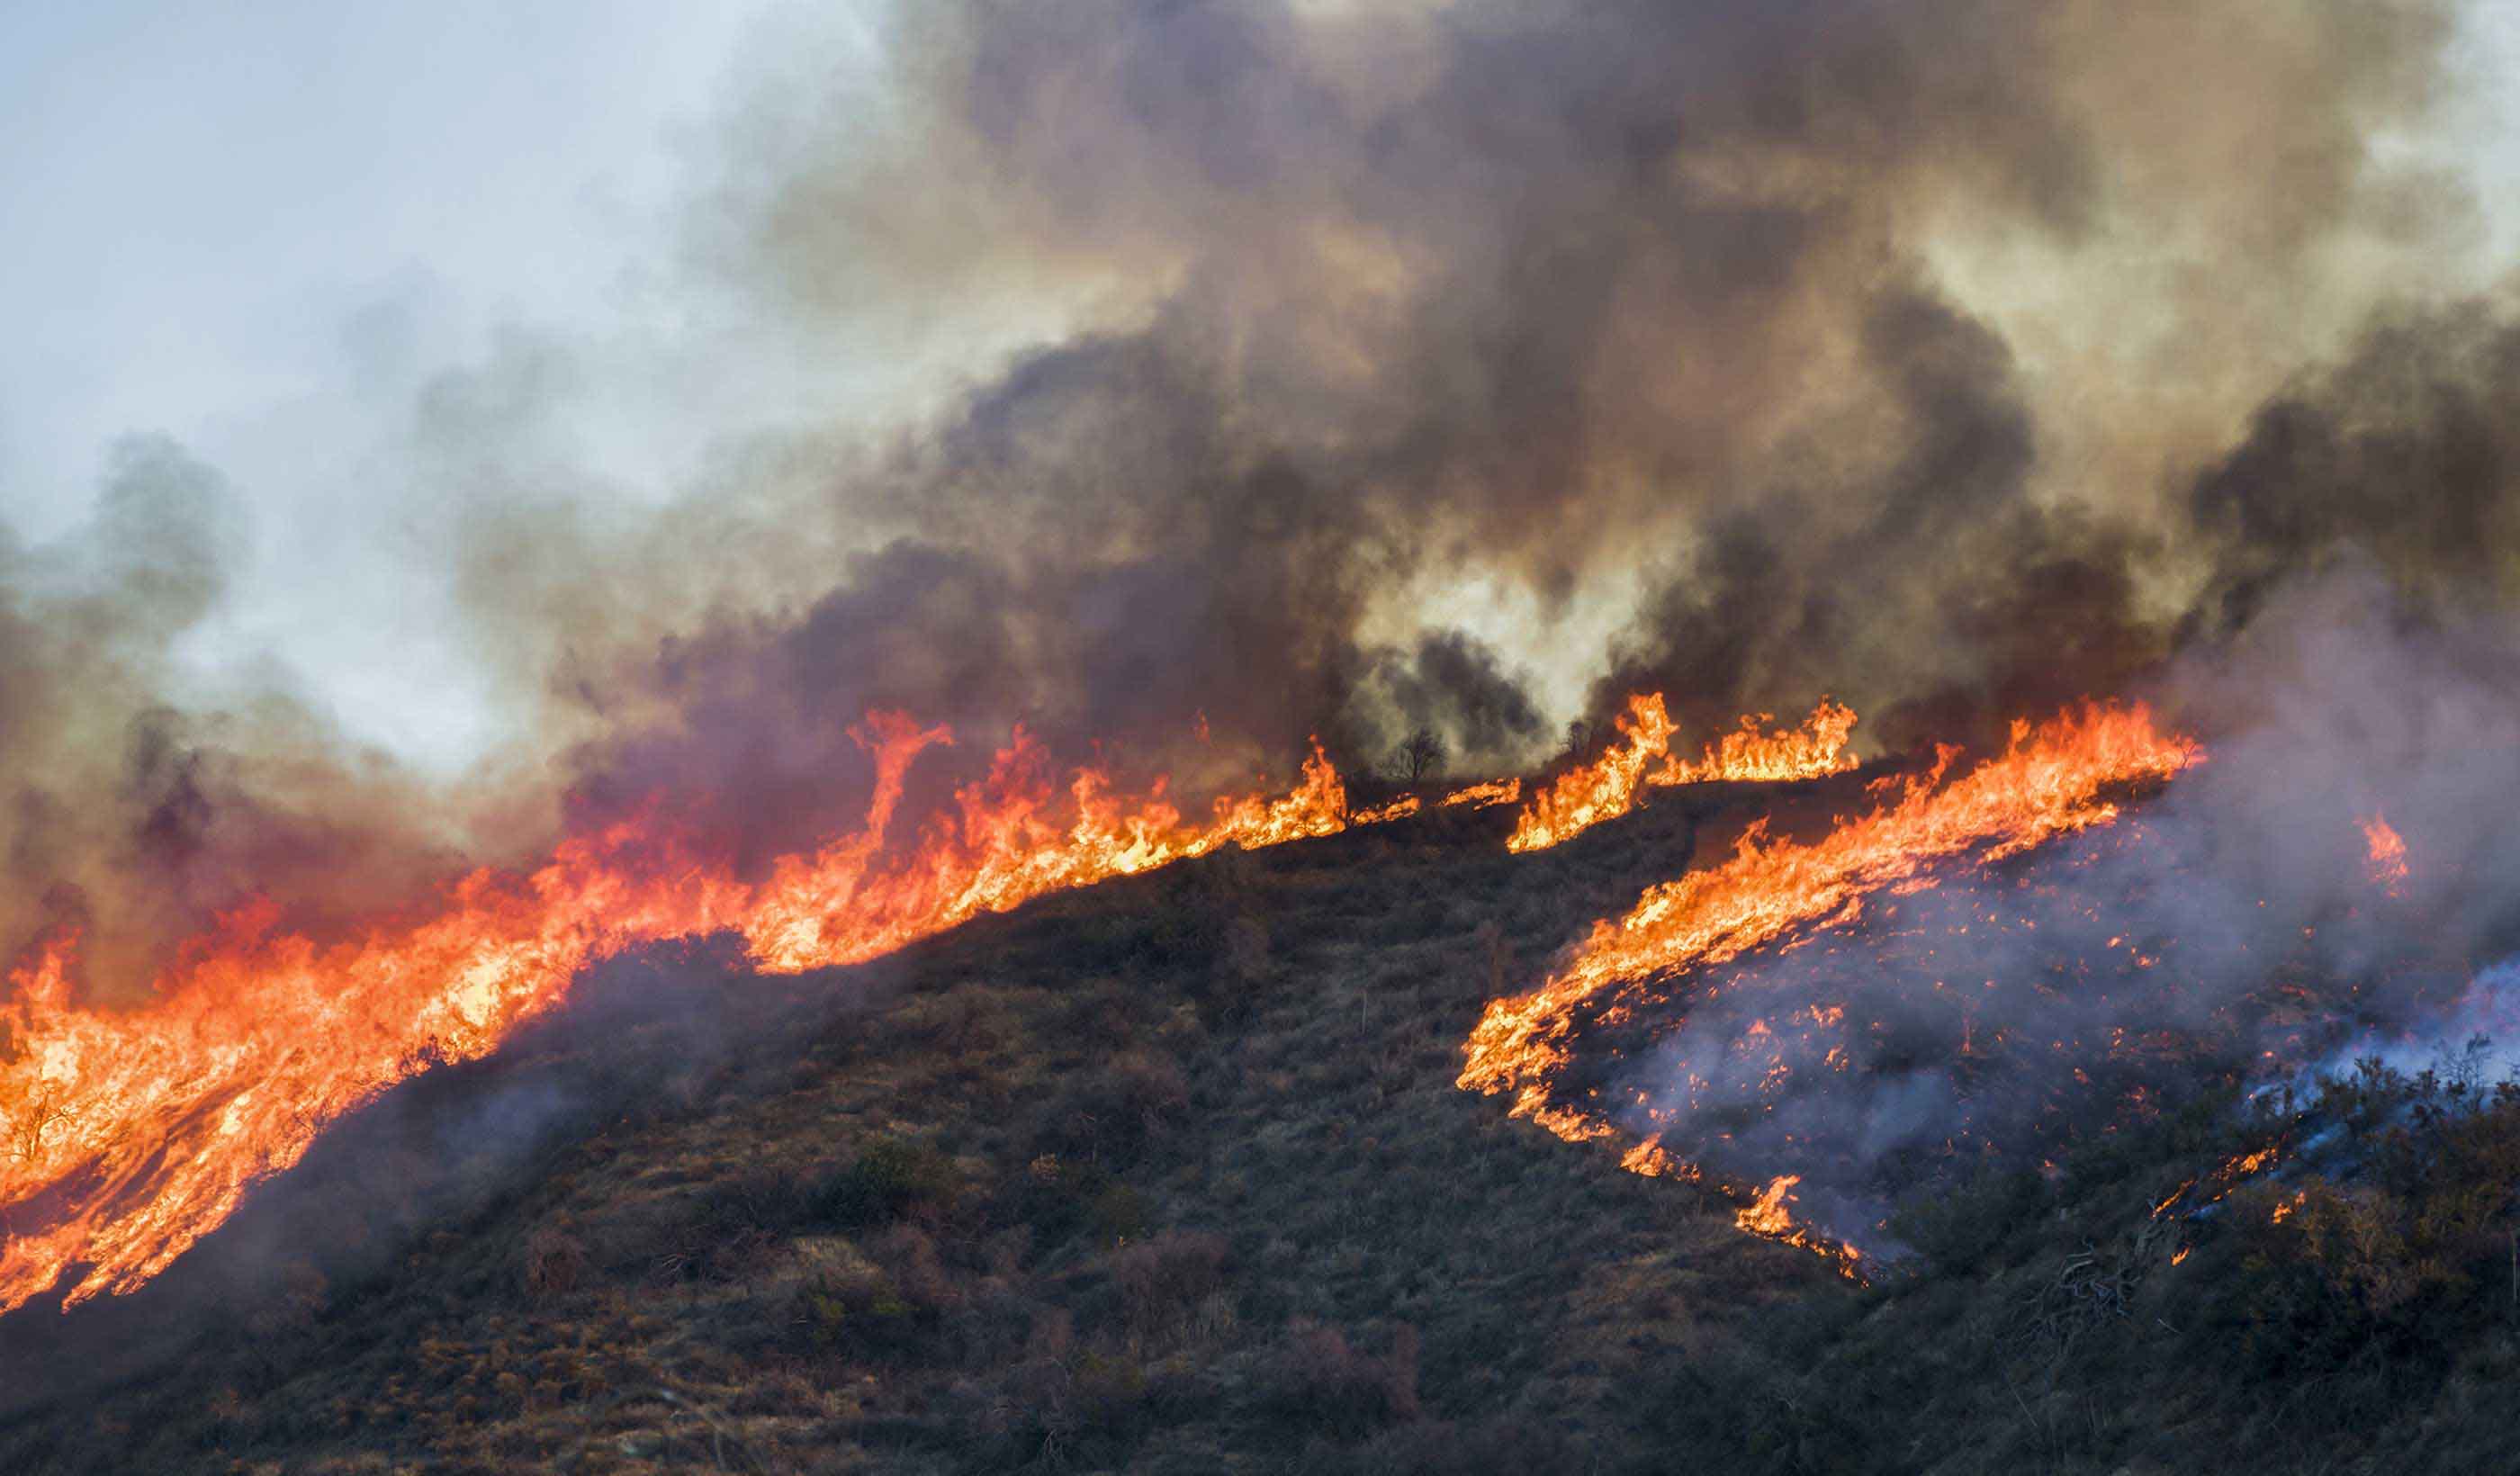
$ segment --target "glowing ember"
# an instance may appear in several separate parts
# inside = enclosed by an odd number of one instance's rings
[[[2382,815],[2375,814],[2361,825],[2367,843],[2367,873],[2374,884],[2381,886],[2388,896],[2400,896],[2400,886],[2410,874],[2405,841]]]
[[[2002,860],[2053,837],[2110,822],[2119,811],[2104,795],[2115,785],[2173,777],[2205,757],[2197,743],[2156,731],[2146,710],[2090,705],[2034,729],[2017,722],[2007,752],[1946,783],[1952,751],[1882,807],[1809,844],[1771,840],[1754,826],[1728,862],[1650,888],[1623,918],[1600,920],[1570,962],[1531,994],[1492,1002],[1465,1045],[1462,1088],[1514,1096],[1513,1111],[1573,1141],[1615,1136],[1604,1109],[1587,1098],[1573,1105],[1552,1098],[1552,1087],[1572,1062],[1572,1037],[1580,1009],[1608,1021],[1668,1006],[1688,976],[1794,932],[1852,923],[1880,888],[1909,892],[1934,884],[1934,869]],[[1765,1234],[1791,1228],[1786,1192],[1772,1182],[1742,1225]],[[1681,1167],[1658,1145],[1629,1156],[1628,1167],[1646,1173],[1676,1173]]]
[[[1347,823],[1344,787],[1318,746],[1291,794],[1220,799],[1206,825],[1185,825],[1158,783],[1144,797],[1121,799],[1099,771],[1076,772],[1060,803],[1044,751],[1022,732],[913,844],[887,852],[885,837],[912,759],[951,733],[878,713],[852,734],[874,755],[878,776],[863,827],[811,855],[785,858],[765,882],[745,882],[665,827],[629,822],[564,842],[529,876],[481,870],[455,882],[435,918],[331,947],[276,931],[269,910],[247,910],[184,948],[146,1008],[114,1012],[71,1004],[68,982],[78,939],[65,932],[15,971],[0,1015],[0,1128],[14,1152],[0,1163],[0,1312],[17,1307],[82,1264],[64,1305],[137,1287],[228,1217],[253,1182],[297,1163],[323,1126],[433,1061],[478,1058],[561,999],[589,961],[650,940],[735,931],[762,969],[782,972],[861,962],[1027,899],[1231,847],[1252,848],[1340,830]]]
[[[1742,717],[1740,729],[1708,745],[1695,763],[1685,761],[1668,747],[1675,729],[1660,693],[1632,696],[1629,709],[1615,720],[1620,738],[1596,762],[1570,771],[1535,797],[1520,818],[1508,848],[1517,853],[1548,848],[1633,809],[1640,785],[1664,786],[1719,781],[1785,781],[1820,777],[1851,770],[1858,762],[1843,749],[1857,718],[1852,710],[1823,698],[1801,728],[1761,734],[1758,725],[1771,720],[1767,714]]]

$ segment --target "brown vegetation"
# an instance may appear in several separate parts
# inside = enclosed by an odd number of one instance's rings
[[[2367,1072],[2314,1109],[2366,1143],[2353,1176],[2237,1186],[2211,1217],[2152,1216],[2167,1187],[2284,1128],[2214,1098],[2088,1144],[2048,1177],[1988,1171],[1920,1202],[1900,1227],[1917,1258],[1869,1289],[1845,1284],[1819,1258],[1733,1232],[1732,1205],[1704,1188],[1621,1172],[1614,1149],[1572,1148],[1453,1086],[1463,1035],[1501,980],[1531,978],[1578,929],[1676,865],[1722,792],[1659,804],[1544,856],[1505,857],[1502,815],[1436,815],[1263,856],[1225,856],[991,918],[881,965],[773,985],[716,966],[704,1010],[649,974],[590,980],[571,1016],[496,1061],[426,1079],[256,1201],[164,1287],[68,1317],[38,1307],[0,1325],[15,1354],[68,1349],[105,1315],[211,1328],[204,1307],[243,1317],[246,1338],[205,1333],[103,1387],[61,1384],[0,1422],[0,1467],[22,1473],[150,1469],[294,1473],[572,1471],[2082,1472],[2457,1469],[2493,1463],[2520,1355],[2509,1184],[2520,1182],[2520,1101],[2469,1086]],[[461,1108],[540,1083],[574,1104],[526,1151],[429,1169]],[[232,1248],[256,1237],[301,1250],[318,1204],[331,1230],[310,1254],[255,1259]]]

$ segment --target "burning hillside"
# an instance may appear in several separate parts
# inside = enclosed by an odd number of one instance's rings
[[[2149,1456],[2058,1380],[2144,1363],[2172,1266],[2220,1329],[2311,1391],[2368,1377],[2388,1419],[2457,1358],[2462,1389],[2520,1387],[2510,1327],[2425,1330],[2520,1237],[2520,1088],[2499,1088],[2520,912],[2520,305],[2503,82],[2520,31],[2465,0],[1747,6],[1645,0],[872,0],[765,19],[669,152],[516,191],[586,205],[618,278],[573,247],[461,251],[518,282],[445,290],[418,246],[407,272],[303,212],[352,193],[302,180],[189,277],[123,248],[204,202],[101,229],[40,272],[32,363],[86,363],[0,390],[8,517],[0,552],[0,1376],[76,1403],[75,1378],[185,1356],[243,1305],[282,1364],[220,1364],[202,1410],[237,1411],[352,1352],[379,1304],[438,1308],[372,1331],[403,1378],[468,1370],[428,1439],[366,1431],[389,1465],[510,1420],[457,1464],[697,1465],[785,1467],[731,1433],[758,1396],[790,1453],[830,1437],[936,1470],[1928,1467],[1928,1409],[1996,1389],[2004,1468],[2140,1472]],[[588,1320],[568,1354],[404,1334],[497,1286]],[[392,96],[373,111],[549,170],[571,127],[451,116]],[[131,292],[183,277],[319,360],[269,362]],[[49,485],[94,448],[21,443],[125,425],[142,365],[189,396],[105,447],[94,486]],[[1922,1339],[1958,1362],[1901,1390],[1860,1364],[1870,1340],[1981,1297]],[[547,43],[578,63],[687,51],[635,16]],[[180,72],[241,93],[167,115],[262,115],[257,49]],[[1820,1378],[1835,1363],[1907,1440],[1849,1439]],[[162,1463],[275,1450],[206,1411]],[[148,85],[92,73],[38,92],[116,119]],[[396,251],[427,185],[375,150]],[[1773,1294],[1793,1310],[1754,1336],[1703,1310]],[[87,154],[26,178],[120,181],[132,160]],[[335,1387],[320,1417],[349,1431],[375,1401]],[[185,366],[129,324],[188,324]],[[403,33],[342,55],[441,55]],[[2252,1452],[2301,1421],[2250,1411]],[[119,133],[58,116],[65,150]],[[290,143],[362,136],[296,116]],[[665,1434],[606,1423],[647,1400]]]
[[[1755,970],[1716,971],[1779,939],[1852,925],[1871,912],[1895,917],[1899,905],[1875,900],[1930,892],[1954,863],[1995,864],[2063,835],[2118,819],[2108,795],[2130,784],[2167,780],[2204,759],[2192,740],[2157,733],[2147,712],[2090,709],[2033,730],[2019,723],[2008,752],[1945,784],[1952,750],[1891,802],[1810,844],[1768,842],[1754,824],[1727,864],[1651,888],[1623,919],[1600,922],[1568,962],[1535,993],[1492,1005],[1469,1043],[1462,1087],[1514,1095],[1514,1111],[1574,1141],[1612,1136],[1611,1116],[1649,1124],[1626,1160],[1642,1174],[1695,1173],[1705,1150],[1734,1134],[1699,1128],[1705,1106],[1749,1107],[1756,1122],[1800,1089],[1795,1072],[1821,1076],[1860,1069],[1868,1082],[1875,1070],[1848,1050],[1888,1023],[1847,1018],[1848,1001],[1835,989],[1761,984]],[[1691,1020],[1719,1011],[1737,1026],[1707,1032],[1719,1059],[1700,1061],[1681,1048],[1677,1100],[1620,1084],[1605,1101],[1598,1085],[1566,1094],[1576,1037],[1590,1027],[1618,1027],[1644,1016],[1647,1042],[1669,1033],[1666,1012]],[[1742,1223],[1765,1233],[1791,1233],[1778,1198],[1799,1176],[1779,1176]],[[1809,965],[1794,960],[1778,972],[1796,977]],[[1839,1127],[1860,1127],[1860,1114],[1849,1113]],[[1958,1050],[1970,1049],[1964,1023]]]
[[[1250,848],[1337,831],[1349,821],[1339,778],[1317,753],[1293,792],[1219,799],[1205,824],[1187,824],[1161,791],[1122,798],[1099,770],[1079,770],[1059,793],[1041,748],[1022,733],[908,845],[885,848],[907,770],[923,748],[952,742],[952,733],[878,712],[855,733],[877,767],[864,827],[751,882],[737,878],[695,838],[628,821],[570,842],[530,874],[471,873],[452,888],[438,917],[332,947],[273,931],[268,912],[245,911],[188,947],[147,1006],[122,1011],[74,1004],[67,982],[79,940],[67,932],[12,976],[14,995],[0,1009],[0,1116],[14,1150],[0,1181],[10,1233],[0,1252],[0,1313],[20,1305],[76,1266],[65,1306],[145,1282],[226,1218],[253,1182],[295,1164],[326,1124],[420,1069],[490,1053],[521,1023],[558,1006],[590,962],[652,941],[734,932],[756,968],[781,973],[860,962],[1035,897],[1233,847]]]

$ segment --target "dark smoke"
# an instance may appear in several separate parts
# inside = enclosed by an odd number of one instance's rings
[[[1865,710],[1877,742],[1988,737],[2013,713],[2126,685],[2176,647],[2193,583],[2220,581],[2237,543],[2168,491],[2239,425],[2252,283],[2307,285],[2325,245],[2373,231],[2382,196],[2407,219],[2456,220],[2455,190],[2373,163],[2365,137],[2440,96],[2447,14],[2422,4],[2325,7],[2278,18],[2236,4],[2129,22],[2094,8],[1460,4],[1415,12],[1110,0],[1061,7],[972,4],[904,8],[884,36],[894,86],[873,129],[768,103],[742,137],[778,155],[731,169],[702,238],[712,266],[769,310],[812,323],[1017,291],[1082,300],[1087,328],[1013,364],[824,490],[865,543],[858,582],[701,639],[732,661],[712,679],[712,709],[772,733],[709,733],[683,757],[742,786],[766,753],[828,772],[838,730],[769,688],[799,681],[842,712],[878,694],[988,733],[1021,720],[1060,741],[1124,736],[1163,752],[1197,710],[1253,764],[1321,735],[1352,766],[1421,723],[1451,737],[1464,769],[1541,757],[1555,727],[1500,659],[1447,660],[1498,633],[1446,628],[1428,595],[1483,578],[1523,592],[1549,630],[1593,627],[1642,571],[1648,590],[1591,689],[1592,717],[1657,687],[1700,732],[1832,693]],[[2182,301],[2180,400],[2231,406],[2211,433],[2149,404],[2065,442],[2115,433],[2108,466],[2143,466],[2143,484],[2089,486],[2079,466],[2051,466],[2047,417],[2089,397],[2071,374],[2031,378],[1997,322],[1972,310],[1933,257],[1940,233],[2021,238],[2070,263],[2202,221],[2223,292]],[[2158,57],[2258,45],[2246,76],[2202,67],[2164,94]],[[682,663],[622,647],[600,691],[677,683]],[[985,608],[891,588],[901,561],[952,567],[938,587],[988,591]],[[606,783],[626,758],[609,736],[577,755]],[[2280,172],[2248,156],[2264,138],[2286,141]],[[626,761],[641,783],[654,746],[641,738]]]

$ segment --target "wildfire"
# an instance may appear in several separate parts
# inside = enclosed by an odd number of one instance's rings
[[[1450,793],[1440,802],[1444,808],[1465,805],[1478,809],[1518,802],[1521,795],[1521,782],[1519,778],[1507,778],[1469,786]]]
[[[1771,714],[1743,715],[1738,729],[1706,747],[1697,763],[1686,763],[1676,754],[1667,754],[1662,768],[1648,776],[1647,783],[1659,786],[1721,781],[1781,782],[1827,776],[1856,768],[1857,760],[1844,749],[1858,717],[1852,709],[1823,697],[1801,727],[1762,733],[1758,725],[1773,721]]]
[[[2169,779],[2205,758],[2196,742],[2156,731],[2147,710],[2089,704],[2035,728],[2016,721],[2008,750],[1958,780],[1945,782],[1955,752],[1945,749],[1931,773],[1909,780],[1891,800],[1811,843],[1773,841],[1754,826],[1727,863],[1650,887],[1624,917],[1599,921],[1572,959],[1531,994],[1492,1002],[1467,1041],[1460,1087],[1514,1096],[1512,1111],[1572,1141],[1613,1136],[1613,1126],[1588,1101],[1572,1106],[1552,1099],[1552,1086],[1570,1063],[1579,1011],[1596,1010],[1607,1021],[1667,1005],[1688,976],[1794,932],[1851,923],[1880,888],[1913,891],[1934,882],[1929,869],[2002,860],[2056,836],[2108,823],[2119,814],[2107,791],[2130,782]],[[1793,1177],[1772,1182],[1742,1219],[1742,1228],[1806,1244],[1816,1239],[1793,1226],[1785,1207]],[[1674,1161],[1659,1147],[1628,1159],[1640,1172],[1674,1172]]]
[[[1853,769],[1857,761],[1843,749],[1858,716],[1850,709],[1823,698],[1800,728],[1761,733],[1759,725],[1773,720],[1768,714],[1745,715],[1738,730],[1706,746],[1697,762],[1685,761],[1669,747],[1675,728],[1660,693],[1632,696],[1628,711],[1614,720],[1620,738],[1596,762],[1570,771],[1535,797],[1520,817],[1508,848],[1517,853],[1547,848],[1633,809],[1640,785],[1667,786],[1717,781],[1785,781],[1820,777]]]
[[[1024,900],[1232,847],[1252,848],[1341,830],[1349,822],[1341,780],[1317,746],[1293,792],[1220,799],[1205,824],[1186,824],[1158,783],[1143,796],[1121,798],[1099,770],[1078,770],[1060,792],[1042,747],[1022,731],[910,846],[885,847],[911,761],[952,734],[880,712],[851,733],[873,754],[878,775],[863,827],[811,854],[784,859],[764,882],[747,883],[665,826],[629,822],[565,841],[531,874],[479,870],[454,884],[434,918],[332,947],[277,931],[269,908],[248,909],[185,947],[145,1008],[113,1012],[71,1003],[68,983],[77,938],[65,932],[15,971],[0,1019],[0,1313],[18,1307],[81,1265],[64,1305],[139,1286],[228,1217],[253,1183],[297,1163],[325,1125],[433,1061],[478,1058],[559,1001],[589,961],[652,940],[735,931],[762,970],[788,972],[865,961]]]
[[[1748,1204],[1736,1210],[1735,1227],[1745,1232],[1806,1249],[1834,1261],[1841,1274],[1855,1278],[1861,1254],[1855,1247],[1817,1236],[1796,1222],[1787,1206],[1794,1201],[1793,1188],[1802,1182],[1799,1175],[1782,1175],[1774,1179]]]
[[[2381,814],[2376,814],[2361,824],[2367,845],[2367,873],[2373,883],[2382,887],[2387,896],[2400,896],[2400,886],[2410,874],[2405,840]]]

